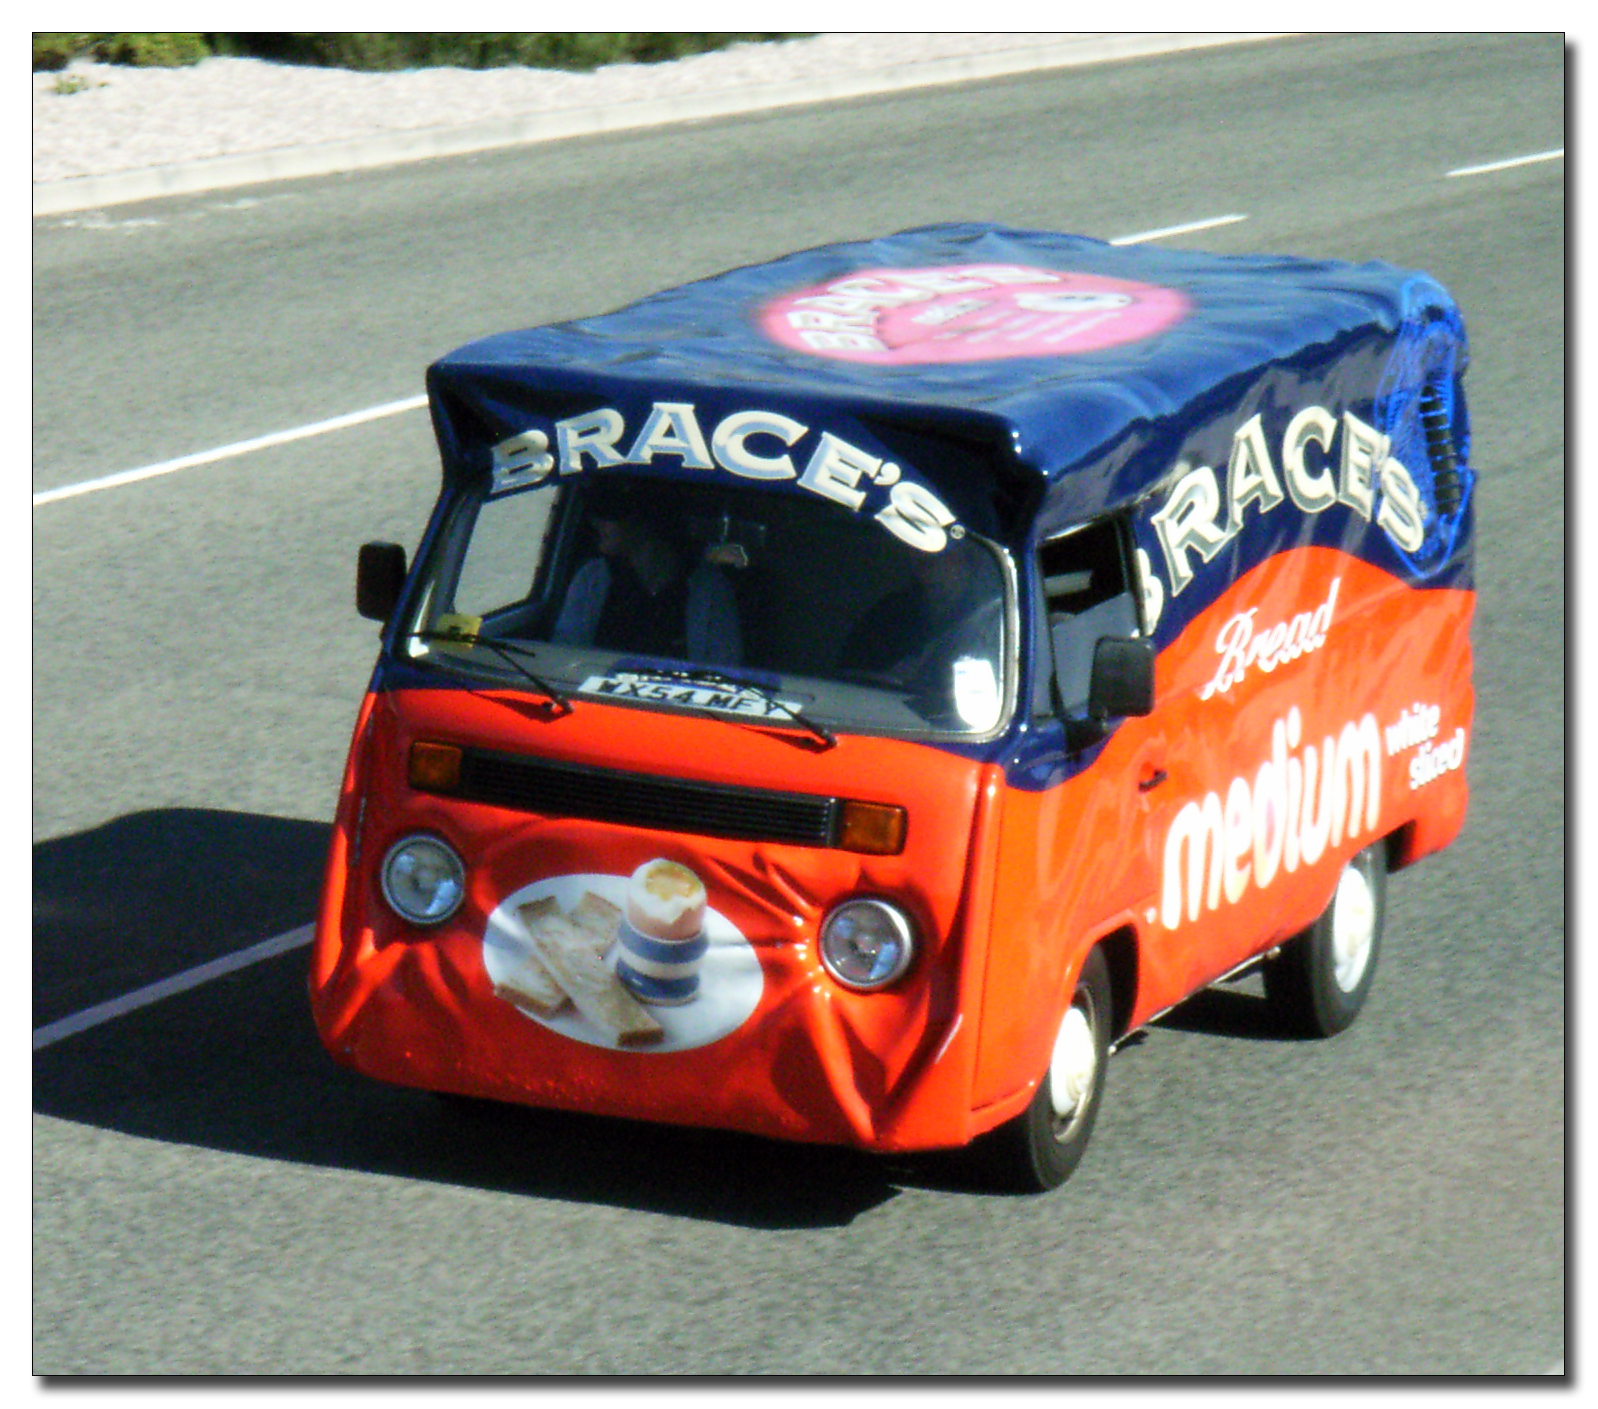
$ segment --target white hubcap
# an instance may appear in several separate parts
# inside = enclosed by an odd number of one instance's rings
[[[1331,939],[1334,978],[1340,990],[1347,994],[1357,987],[1369,964],[1375,932],[1376,916],[1374,895],[1367,876],[1358,867],[1350,866],[1344,872],[1339,882],[1334,902]]]
[[[1055,1043],[1049,1073],[1051,1102],[1056,1116],[1064,1120],[1074,1114],[1091,1093],[1097,1065],[1097,1052],[1092,1028],[1087,1012],[1074,1004],[1065,1015]]]

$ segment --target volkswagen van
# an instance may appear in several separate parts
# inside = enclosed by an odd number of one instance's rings
[[[417,546],[368,543],[358,558],[357,608],[384,626],[337,807],[309,979],[316,1026],[332,1057],[371,1077],[445,1093],[904,1153],[979,1145],[1006,1182],[1044,1190],[1067,1178],[1089,1140],[1114,1047],[1205,986],[1262,965],[1265,1000],[1297,1032],[1330,1036],[1354,1021],[1376,975],[1388,876],[1446,845],[1463,825],[1471,718],[1472,492],[1461,314],[1434,279],[1384,265],[1198,253],[959,223],[811,250],[669,290],[604,316],[483,339],[436,361],[426,379],[442,465],[441,495]]]

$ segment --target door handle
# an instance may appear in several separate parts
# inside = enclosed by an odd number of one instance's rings
[[[1166,781],[1169,773],[1163,768],[1156,768],[1139,780],[1138,785],[1140,792],[1148,792]]]

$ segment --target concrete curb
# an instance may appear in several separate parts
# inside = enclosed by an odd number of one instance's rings
[[[1240,34],[1098,34],[1071,36],[1052,43],[959,57],[929,60],[783,83],[723,89],[606,106],[567,109],[456,127],[391,132],[357,139],[285,148],[33,185],[33,215],[37,217],[288,179],[318,176],[515,146],[936,86],[950,85],[1016,74],[1283,37],[1273,33]]]

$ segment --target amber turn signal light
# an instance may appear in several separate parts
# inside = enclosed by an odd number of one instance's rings
[[[896,855],[903,851],[907,830],[907,812],[902,806],[846,800],[841,804],[838,847],[844,850],[873,855]]]
[[[463,750],[456,746],[426,741],[416,741],[411,746],[408,758],[408,780],[411,787],[423,791],[445,793],[454,791],[458,787]]]

